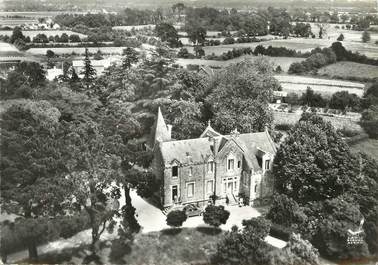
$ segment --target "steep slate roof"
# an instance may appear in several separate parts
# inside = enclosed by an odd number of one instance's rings
[[[165,122],[159,107],[158,113],[152,133],[152,142],[149,146],[153,147],[158,143],[164,164],[178,163],[184,165],[203,163],[221,151],[223,147],[232,141],[241,149],[244,154],[244,157],[249,167],[256,170],[261,168],[260,167],[256,157],[261,157],[265,153],[276,154],[276,147],[267,130],[263,132],[239,134],[236,130],[231,133],[231,135],[222,135],[214,130],[209,123],[207,127],[199,138],[183,140],[171,140],[170,133],[168,127]],[[216,140],[217,149],[214,154],[213,146],[214,144],[213,140]]]
[[[190,164],[203,163],[211,156],[213,156],[213,153],[211,149],[211,143],[208,138],[198,138],[194,139],[164,142],[160,143],[160,148],[164,163],[169,164],[176,160],[182,164]]]
[[[164,142],[160,143],[160,148],[164,163],[169,164],[177,161],[182,164],[189,164],[204,163],[209,157],[213,157],[214,154],[211,148],[213,143],[207,136],[202,138]],[[214,137],[218,142],[219,151],[230,141],[234,141],[243,150],[245,159],[249,167],[256,169],[260,168],[257,160],[256,155],[260,156],[261,150],[266,153],[275,154],[276,150],[275,146],[267,132],[260,132],[258,133],[253,133],[241,134],[236,137],[233,137],[229,135],[223,136],[218,136]]]

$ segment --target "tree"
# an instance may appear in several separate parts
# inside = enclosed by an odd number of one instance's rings
[[[190,25],[186,25],[186,27],[185,29],[188,35],[189,40],[195,45],[200,45],[198,44],[204,45],[204,43],[206,39],[206,29],[201,26],[197,24],[192,24]]]
[[[55,53],[51,50],[47,50],[46,52],[46,56],[50,59],[54,57],[55,55]]]
[[[286,227],[290,227],[294,224],[302,224],[306,219],[305,215],[300,207],[297,202],[283,194],[279,194],[274,197],[273,202],[271,206],[267,215],[267,218],[272,221],[272,222]]]
[[[3,86],[1,88],[1,95],[7,97],[12,96],[16,96],[20,97],[20,94],[17,94],[17,91],[22,88],[26,88],[29,89],[44,85],[46,80],[45,71],[41,65],[35,62],[29,62],[23,61],[18,64],[14,70],[9,72]]]
[[[48,43],[49,41],[46,35],[44,34],[40,34],[42,33],[38,34],[33,38],[33,42],[36,43]]]
[[[306,105],[312,107],[325,107],[327,103],[327,101],[322,97],[320,93],[316,93],[309,87],[307,87],[306,92],[302,94],[301,99],[300,99],[303,105]]]
[[[346,60],[348,57],[348,53],[346,49],[343,46],[341,42],[333,42],[331,46],[332,49],[336,55],[337,61]]]
[[[95,80],[96,76],[96,71],[93,67],[91,63],[91,61],[89,57],[88,49],[86,47],[85,52],[84,65],[84,69],[80,73],[84,75],[83,79],[87,89],[87,92],[92,85],[93,85],[93,81]]]
[[[194,47],[195,56],[198,58],[200,58],[204,56],[205,56],[205,51],[204,51],[202,46],[198,46],[198,45]]]
[[[321,117],[313,114],[305,113],[297,124],[289,132],[288,136],[283,143],[277,153],[273,167],[273,175],[275,179],[275,188],[277,192],[283,193],[292,198],[301,205],[310,201],[320,201],[331,198],[334,198],[352,189],[358,174],[358,170],[357,161],[351,153],[348,146],[340,136],[334,129],[330,123],[323,121]]]
[[[339,109],[343,111],[345,111],[350,108],[354,111],[358,111],[360,108],[360,100],[356,94],[350,94],[346,91],[340,91],[333,94],[329,103],[329,108]]]
[[[367,109],[362,112],[361,121],[361,125],[371,138],[378,138],[378,106],[376,105],[372,105]]]
[[[123,55],[124,57],[122,61],[122,65],[123,69],[127,70],[131,68],[132,64],[137,63],[139,60],[138,56],[138,52],[134,49],[130,47],[127,48],[123,50]]]
[[[170,47],[175,48],[180,46],[179,39],[179,37],[177,31],[173,26],[172,24],[168,23],[160,23],[156,25],[155,30],[157,37],[159,37],[163,42],[167,42]]]
[[[213,258],[212,262],[215,264],[228,264],[232,265],[243,264],[251,264],[262,265],[269,264],[270,256],[269,254],[270,250],[267,244],[264,240],[267,235],[268,235],[271,223],[262,217],[258,217],[247,220],[243,220],[243,228],[241,231],[235,226],[233,226],[230,232],[227,232],[221,242],[217,246],[217,251]]]
[[[120,194],[117,189],[112,187],[112,181],[120,174],[121,166],[121,159],[114,151],[114,146],[117,146],[115,141],[108,141],[106,137],[100,132],[98,124],[90,120],[84,122],[68,123],[66,129],[68,133],[65,139],[65,145],[67,149],[67,165],[70,173],[68,179],[74,184],[73,196],[75,203],[79,209],[84,209],[88,215],[90,222],[92,240],[90,246],[91,254],[85,258],[83,262],[99,261],[97,254],[99,247],[99,240],[106,228],[112,232],[116,223],[113,219],[118,210],[119,205],[118,201]]]
[[[63,33],[59,39],[59,42],[66,43],[70,42],[69,41],[69,36],[65,33]]]
[[[10,40],[11,43],[15,43],[18,39],[19,40],[25,41],[25,36],[24,36],[20,27],[15,27],[13,30]]]
[[[337,41],[343,41],[345,38],[343,34],[341,33],[337,39]]]
[[[1,153],[1,173],[2,177],[1,190],[1,201],[3,209],[8,212],[21,216],[25,221],[21,221],[20,226],[28,230],[23,235],[28,244],[29,257],[32,262],[38,258],[37,245],[39,239],[45,230],[41,222],[34,218],[53,217],[60,215],[64,215],[69,207],[69,199],[72,188],[69,181],[65,178],[67,173],[66,162],[63,158],[63,149],[61,130],[58,122],[60,115],[59,111],[46,101],[27,101],[26,103],[12,106],[2,114],[1,124],[2,132],[2,138],[0,147]]]
[[[296,24],[293,28],[293,33],[298,37],[308,37],[312,34],[311,29],[311,27],[309,23],[296,23]]]
[[[205,210],[203,214],[203,219],[205,223],[215,227],[219,227],[222,224],[226,224],[230,214],[227,210],[224,209],[224,206],[220,206],[210,205],[205,208]]]
[[[339,260],[346,259],[357,259],[365,257],[369,254],[366,242],[363,240],[360,245],[347,245],[348,229],[356,231],[363,217],[356,202],[347,194],[341,196],[325,200],[321,205],[320,210],[314,207],[311,211],[311,206],[308,207],[308,215],[313,217],[310,223],[316,224],[311,241],[314,246],[318,249],[320,253],[326,257]]]
[[[80,36],[76,34],[71,34],[69,37],[69,41],[72,42],[81,42]]]
[[[186,221],[187,217],[186,213],[184,211],[180,210],[174,210],[168,213],[166,221],[168,225],[174,227],[178,227],[182,226],[182,224]]]
[[[266,126],[270,128],[273,118],[268,106],[273,97],[273,90],[278,90],[280,86],[278,82],[273,76],[273,68],[270,62],[261,56],[252,62],[248,61],[243,61],[237,64],[231,65],[225,68],[216,75],[211,83],[211,92],[205,100],[211,107],[215,127],[222,133],[228,133],[236,128],[241,132],[250,132],[263,131]]]
[[[362,42],[366,43],[370,41],[371,39],[370,34],[369,32],[365,30],[362,34],[362,38],[361,36]]]

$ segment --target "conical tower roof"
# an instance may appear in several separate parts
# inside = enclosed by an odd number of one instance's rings
[[[157,116],[151,134],[152,138],[150,142],[151,149],[152,148],[153,148],[157,142],[163,142],[171,140],[171,133],[169,128],[165,122],[164,118],[161,111],[160,107],[159,106]]]

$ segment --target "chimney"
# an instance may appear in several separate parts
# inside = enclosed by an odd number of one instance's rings
[[[167,127],[167,128],[169,139],[172,139],[172,125],[168,124]]]

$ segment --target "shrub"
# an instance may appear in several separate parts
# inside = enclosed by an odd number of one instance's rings
[[[184,211],[179,210],[175,210],[168,213],[166,221],[169,226],[176,227],[181,227],[184,222],[186,221],[187,217]]]
[[[234,38],[232,37],[227,37],[223,40],[223,44],[225,45],[230,44],[234,44],[235,42]]]
[[[282,240],[287,241],[289,240],[291,233],[292,233],[295,231],[291,228],[287,227],[277,224],[273,222],[270,228],[269,236],[270,235],[273,237],[275,237]]]
[[[203,219],[205,223],[215,227],[219,227],[222,224],[226,224],[230,214],[227,210],[224,209],[224,206],[218,206],[211,205],[207,206],[203,214]]]

